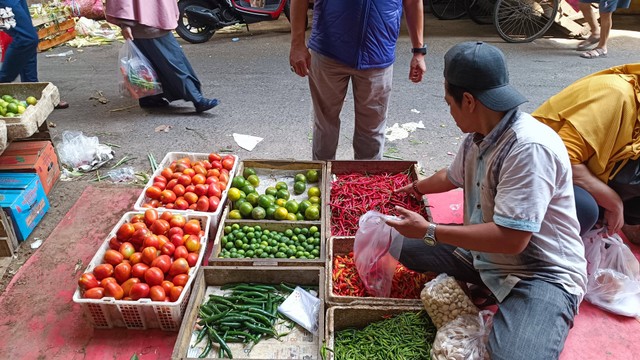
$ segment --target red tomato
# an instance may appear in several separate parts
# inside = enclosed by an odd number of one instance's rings
[[[216,196],[210,196],[209,199],[209,206],[208,211],[211,212],[215,212],[219,206],[220,200],[220,198]]]
[[[151,226],[155,220],[157,220],[159,217],[158,211],[155,209],[147,209],[144,214],[145,223],[147,226]]]
[[[114,266],[118,265],[119,264],[123,261],[124,257],[119,251],[111,249],[107,249],[104,255],[104,262],[105,262]]]
[[[162,219],[168,222],[170,221],[173,215],[173,213],[169,211],[164,211],[160,217]]]
[[[166,295],[165,291],[163,287],[159,285],[154,285],[156,286],[151,287],[149,295],[152,301],[164,301],[166,297]]]
[[[184,235],[175,234],[171,236],[170,240],[171,242],[176,248],[180,246],[184,245],[184,240],[185,242]]]
[[[174,192],[170,190],[163,190],[161,193],[160,198],[159,200],[164,204],[172,203],[175,202],[176,198],[177,198]]]
[[[144,278],[146,282],[149,286],[160,285],[164,279],[164,273],[160,268],[154,267],[150,267],[145,273]]]
[[[83,296],[84,298],[95,299],[101,299],[104,295],[104,288],[100,287],[94,287],[84,292]]]
[[[150,265],[155,259],[158,255],[158,250],[154,247],[147,247],[142,250],[142,262],[148,265]]]
[[[220,188],[219,182],[215,182],[210,184],[209,185],[207,195],[211,197],[212,196],[214,196],[220,198],[222,194],[222,192]]]
[[[129,222],[133,224],[139,223],[143,223],[144,221],[144,214],[136,214],[135,216],[134,214]]]
[[[171,290],[174,286],[174,285],[171,281],[165,280],[164,280],[161,285],[165,291],[165,294],[169,294]]]
[[[153,177],[153,182],[161,182],[166,184],[168,181],[169,180],[165,177],[161,175],[160,175]]]
[[[197,184],[195,187],[194,192],[200,197],[207,194],[208,189],[208,185],[204,184]]]
[[[168,242],[164,244],[164,245],[161,249],[161,253],[164,255],[172,256],[174,254],[176,247],[172,242]]]
[[[120,247],[122,243],[122,241],[118,240],[117,237],[112,237],[109,241],[109,247],[114,250],[119,250]]]
[[[119,300],[123,298],[124,296],[124,291],[120,285],[114,282],[110,282],[105,286],[104,291],[104,296],[107,297],[113,297],[114,299]]]
[[[221,163],[217,162],[216,164],[212,163],[212,168],[208,170],[206,175],[208,178],[213,177],[217,179],[219,177],[220,173],[219,169],[222,167]]]
[[[149,267],[148,265],[142,262],[135,264],[132,267],[131,277],[135,277],[140,279],[144,279],[144,276]]]
[[[182,174],[183,176],[182,172],[174,172],[172,176],[172,180],[177,180]]]
[[[144,223],[144,220],[140,222],[133,223],[134,228],[136,231],[140,229],[148,229],[146,223]],[[134,233],[135,235],[135,232]]]
[[[202,164],[201,161],[200,163],[195,165],[192,167],[196,174],[204,175],[206,174],[206,170]]]
[[[208,157],[209,162],[219,161],[221,160],[221,156],[218,154],[213,152],[209,154]]]
[[[167,220],[161,219],[156,219],[150,227],[150,229],[154,234],[159,235],[164,235],[168,232],[171,227],[169,222]]]
[[[118,250],[122,255],[124,259],[130,259],[131,255],[135,253],[135,249],[131,242],[125,242],[120,245],[120,246]]]
[[[120,263],[115,267],[114,272],[114,276],[118,283],[121,284],[123,283],[131,277],[131,272],[132,266],[128,263]]]
[[[156,208],[160,206],[160,204],[161,204],[159,200],[155,199],[154,199],[150,201],[149,204],[152,208]]]
[[[186,192],[184,195],[184,199],[186,200],[189,205],[194,204],[198,201],[198,195],[193,192]]]
[[[164,189],[165,190],[172,190],[174,189],[177,184],[178,186],[178,180],[176,179],[171,179],[167,184]],[[159,200],[159,195],[158,198]]]
[[[142,253],[140,252],[134,252],[129,258],[129,260],[132,266],[142,261]]]
[[[192,168],[186,168],[185,170],[184,168],[183,174],[189,176],[191,178],[193,178],[196,174],[195,170]]]
[[[230,178],[228,173],[226,172],[221,172],[219,176],[218,175],[219,181],[220,183],[224,183],[224,187],[222,188],[226,188],[226,184],[228,183]]]
[[[163,235],[157,235],[158,242],[158,246],[156,246],[157,249],[161,249],[166,243],[170,242],[167,236]]]
[[[222,160],[222,167],[230,171],[233,167],[235,162],[235,158],[231,155],[225,155]]]
[[[206,212],[209,208],[209,199],[204,195],[198,199],[198,200],[196,204],[196,211]]]
[[[175,207],[175,203],[167,203],[169,204],[165,204],[164,207],[167,209],[174,209]]]
[[[178,179],[178,183],[184,185],[185,187],[191,184],[192,182],[192,180],[190,176],[185,174],[182,174]]]
[[[189,276],[188,274],[181,274],[174,276],[173,281],[172,281],[175,286],[182,286],[182,287],[186,286],[187,282],[188,282]]]
[[[171,179],[173,174],[173,171],[169,168],[164,168],[161,173],[161,177],[162,176],[166,179]]]
[[[100,287],[106,287],[106,284],[109,284],[107,283],[112,282],[117,283],[117,281],[114,277],[110,276],[110,277],[105,278],[100,281]]]
[[[156,187],[155,184],[146,189],[145,192],[145,196],[152,199],[159,199],[160,197],[161,192],[166,188],[166,185],[161,188],[157,186]]]
[[[185,193],[192,192],[192,194],[195,190],[195,185],[191,184],[193,185],[190,185],[186,187],[185,188]]]
[[[167,182],[155,182],[151,185],[154,187],[156,187],[161,190],[165,190]]]
[[[174,302],[178,300],[179,299],[182,292],[183,288],[182,286],[174,286],[171,290],[169,298],[170,298],[171,302]]]
[[[130,241],[134,246],[134,247],[139,248],[143,245],[145,238],[152,234],[152,233],[149,229],[145,228],[141,228],[141,229],[136,230],[132,237],[131,236]]]
[[[167,273],[169,271],[172,262],[170,256],[166,255],[159,255],[151,264],[151,268],[156,267],[162,270],[163,273]]]
[[[126,297],[128,297],[130,293],[130,291],[133,286],[134,285],[141,282],[141,279],[140,279],[136,277],[132,277],[125,281],[121,286],[123,289],[125,298]]]
[[[178,197],[180,198],[177,198],[174,204],[174,209],[180,210],[184,210],[188,209],[189,205],[189,203],[182,197]]]
[[[175,194],[177,198],[178,198],[182,197],[185,193],[185,186],[181,184],[176,184],[173,188],[172,190]]]
[[[202,163],[202,165],[207,172],[210,168],[211,170],[211,164],[209,160],[203,160]]]
[[[182,258],[186,259],[189,253],[187,249],[184,245],[180,245],[182,246],[176,246],[176,248],[174,252],[174,262],[175,260],[175,259]]]
[[[184,246],[186,247],[189,252],[197,252],[200,248],[200,239],[198,235],[186,235],[188,236],[185,240]]]
[[[198,261],[199,255],[198,253],[194,252],[190,252],[187,256],[186,260],[187,260],[188,265],[191,267],[195,267]]]
[[[132,300],[138,300],[141,298],[145,298],[149,297],[150,290],[150,286],[148,284],[140,282],[133,285],[130,290],[129,296],[130,296]]]
[[[176,234],[180,235],[180,236],[184,235],[182,228],[183,225],[179,227],[175,226],[171,228],[170,229],[167,236],[171,237],[172,236]],[[184,220],[186,221],[186,219]],[[186,222],[184,223],[186,224]]]
[[[85,273],[81,275],[82,276],[78,279],[78,283],[79,287],[83,290],[86,290],[100,286],[99,285],[99,283],[96,277],[91,273]]]
[[[186,219],[183,215],[179,214],[174,214],[171,218],[169,222],[169,223],[171,227],[169,230],[170,231],[175,228],[180,229],[181,233],[182,232],[181,228],[185,225],[187,220]],[[174,232],[177,230],[173,230]]]
[[[178,258],[173,261],[169,270],[168,274],[173,276],[181,274],[188,274],[190,268],[188,263],[186,259],[184,258]]]
[[[201,230],[200,221],[196,219],[192,219],[187,222],[183,228],[184,233],[187,234],[195,234],[197,235]]]
[[[96,279],[100,281],[101,280],[105,278],[109,277],[113,275],[114,267],[110,264],[100,264],[94,268],[93,273],[95,275]]]
[[[197,185],[201,185],[205,184],[206,180],[206,176],[202,174],[196,174],[192,177],[191,182],[196,185],[196,189],[197,187]]]
[[[135,231],[133,224],[129,223],[123,223],[117,231],[116,234],[117,239],[121,241],[125,241],[129,239],[133,234]]]

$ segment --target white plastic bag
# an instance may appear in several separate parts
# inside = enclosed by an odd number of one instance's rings
[[[284,301],[278,308],[278,311],[310,332],[317,335],[318,329],[318,323],[321,300],[316,296],[310,293],[302,288],[297,286],[294,290]]]
[[[375,211],[369,211],[359,218],[359,227],[355,236],[354,249],[354,257],[358,273],[362,280],[368,293],[375,297],[390,297],[393,276],[398,262],[398,258],[402,249],[403,237],[396,230],[385,223],[385,220],[391,217]]]
[[[420,295],[424,307],[438,330],[461,315],[476,315],[479,311],[458,283],[456,279],[450,276],[445,273],[441,273],[434,279],[426,283]]]
[[[87,172],[98,168],[108,161],[112,159],[115,153],[109,146],[99,143],[98,137],[90,137],[84,136],[82,132],[76,131],[64,131],[62,135],[62,142],[57,145],[57,150],[61,163],[75,171]]]
[[[582,237],[585,247],[585,254],[587,261],[588,284],[585,299],[595,305],[605,310],[621,315],[633,317],[640,316],[640,264],[631,251],[617,234],[607,235],[605,229],[594,229]]]
[[[461,315],[438,330],[431,351],[431,360],[481,360],[490,358],[486,345],[492,327],[493,313],[487,310],[483,310],[479,314],[473,315]]]
[[[149,61],[135,45],[131,40],[127,40],[119,52],[119,62],[120,94],[130,96],[135,99],[162,93],[162,86],[155,70]]]

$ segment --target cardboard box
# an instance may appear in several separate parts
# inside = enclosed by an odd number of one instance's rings
[[[6,174],[0,174],[0,205],[9,218],[19,241],[25,241],[48,210],[50,205],[37,174],[16,173]]]
[[[0,157],[0,172],[17,172],[24,173],[33,172],[37,173],[46,194],[49,194],[53,186],[60,176],[60,169],[58,159],[54,149],[50,141],[26,141],[24,142],[14,142],[9,145]]]

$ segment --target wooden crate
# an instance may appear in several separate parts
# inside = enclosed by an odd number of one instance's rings
[[[317,360],[321,359],[320,353],[324,338],[324,276],[322,268],[316,267],[223,267],[205,266],[200,269],[195,281],[190,300],[172,354],[172,359],[195,359],[198,355],[189,354],[191,344],[200,306],[205,300],[212,289],[229,283],[248,282],[270,284],[279,284],[283,282],[299,285],[318,286],[318,295],[321,300],[318,323],[318,334],[314,335],[297,326],[286,336],[276,339],[261,340],[249,354],[242,352],[242,344],[229,344],[235,359],[273,359],[277,360],[292,359],[300,359]],[[207,358],[217,358],[217,351],[212,350]]]
[[[16,250],[18,246],[18,240],[11,223],[11,219],[5,214],[4,210],[0,209],[0,257],[8,257],[13,255]]]
[[[41,25],[38,31],[38,36],[40,40],[38,46],[38,51],[44,51],[73,39],[76,37],[75,24],[75,20],[72,18],[67,18],[62,21],[57,20]]]

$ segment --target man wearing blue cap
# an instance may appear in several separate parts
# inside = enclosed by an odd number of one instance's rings
[[[402,219],[387,222],[408,238],[404,243],[399,261],[413,271],[446,273],[461,281],[487,287],[499,303],[487,345],[491,359],[544,359],[558,359],[586,288],[586,264],[576,216],[570,161],[559,135],[517,108],[527,100],[511,85],[503,53],[495,47],[482,42],[464,42],[453,47],[445,54],[445,100],[458,127],[468,134],[451,165],[430,177],[397,190],[419,196],[451,190],[459,187],[464,189],[464,226],[439,225],[428,221],[418,214],[402,208],[396,208]]]

